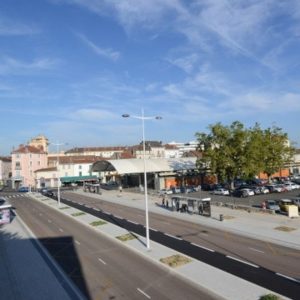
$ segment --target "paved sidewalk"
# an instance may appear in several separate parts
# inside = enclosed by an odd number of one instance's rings
[[[146,242],[144,237],[138,236],[138,239],[131,239],[121,242],[117,237],[124,237],[129,234],[127,230],[110,223],[105,222],[96,226],[92,226],[92,223],[102,221],[96,217],[85,213],[80,215],[76,213],[81,211],[63,204],[59,208],[56,201],[38,194],[31,194],[35,199],[72,218],[74,218],[85,225],[91,227],[110,238],[129,247],[138,254],[141,255],[159,265],[164,266],[174,273],[216,294],[218,299],[235,299],[252,300],[259,299],[260,296],[270,293],[275,293],[259,286],[199,261],[192,258],[190,262],[176,268],[169,267],[161,263],[160,259],[182,254],[155,242],[151,241],[151,250],[147,251],[145,247]],[[102,195],[86,194],[93,197],[109,201],[121,203],[143,209],[144,205],[143,199],[143,195],[122,192],[122,195],[114,191],[104,191]],[[159,211],[165,214],[170,214],[181,218],[186,216],[192,220],[204,220],[207,226],[209,222],[224,226],[228,221],[219,222],[216,217],[210,218],[206,218],[195,215],[189,215],[171,212],[158,206],[156,197],[150,197],[149,202],[150,202],[149,209],[152,211]],[[217,215],[221,212],[225,213],[222,209],[212,213]],[[240,215],[235,215],[237,220]],[[288,298],[281,296],[283,300]],[[83,193],[80,190],[76,193]],[[248,224],[241,222],[245,226]]]
[[[66,277],[47,255],[36,247],[37,241],[26,226],[18,216],[15,216],[10,224],[6,224],[0,227],[0,298],[7,300],[45,300],[62,299],[66,300],[70,299],[84,299],[78,293],[77,288],[72,285]]]

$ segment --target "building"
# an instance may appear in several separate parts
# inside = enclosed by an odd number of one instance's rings
[[[48,140],[45,136],[41,135],[40,135],[36,137],[31,139],[28,143],[28,145],[38,148],[42,149],[46,152],[48,152],[49,141]]]
[[[6,185],[8,184],[10,179],[11,179],[12,174],[11,172],[12,168],[11,165],[12,165],[11,161],[11,157],[0,157],[0,186]]]
[[[11,179],[12,187],[17,189],[22,186],[33,187],[35,186],[35,171],[39,169],[47,167],[47,153],[44,149],[43,145],[38,145],[34,146],[30,145],[20,145],[17,149],[13,150],[11,154],[12,160],[12,177]]]
[[[35,180],[37,188],[46,187],[58,187],[58,178],[62,185],[79,184],[80,186],[83,182],[90,181],[98,181],[97,173],[93,174],[91,170],[91,167],[94,162],[99,161],[102,157],[92,156],[63,156],[55,157],[51,158],[51,167],[39,169],[35,171]]]
[[[122,155],[122,153],[127,151],[129,149],[126,147],[82,147],[80,148],[76,147],[66,151],[65,154],[67,156],[96,156],[106,158],[116,158]]]

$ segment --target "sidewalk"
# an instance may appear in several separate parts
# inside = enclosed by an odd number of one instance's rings
[[[103,222],[98,218],[86,213],[78,214],[79,210],[64,204],[59,208],[56,201],[38,194],[31,194],[30,196],[69,217],[74,218],[83,224],[90,227],[127,247],[129,247],[138,254],[161,266],[168,268],[170,272],[186,279],[216,294],[218,299],[226,299],[230,300],[235,299],[252,300],[259,299],[260,296],[271,293],[276,294],[271,291],[213,267],[190,257],[191,261],[175,268],[170,267],[162,263],[160,259],[165,259],[175,255],[183,256],[182,254],[160,244],[155,242],[151,241],[151,249],[149,252],[145,247],[146,241],[144,237],[138,236],[138,239],[126,239],[121,242],[119,237],[127,237],[131,235],[127,230],[107,222]],[[226,226],[226,228],[234,227],[226,220],[221,223],[216,216],[218,216],[220,212],[224,213],[223,208],[213,209],[213,218],[209,218],[172,212],[157,206],[157,197],[149,197],[149,210],[175,216],[179,218],[189,218],[198,222],[203,222],[207,225],[212,224]],[[98,195],[77,191],[77,192],[100,199],[144,209],[144,200],[143,195],[123,192],[121,196],[117,191],[104,191],[102,195]],[[242,219],[235,223],[237,227],[242,223],[244,227],[249,225],[249,217],[247,222],[243,220],[243,212],[234,212],[235,218],[229,221]],[[96,222],[100,225],[93,226]],[[288,298],[281,296],[283,300]],[[248,231],[249,236],[252,232]],[[279,223],[284,219],[280,219]]]
[[[10,224],[6,224],[0,227],[0,283],[1,299],[12,300],[28,300],[79,299],[83,299],[79,295],[76,287],[71,284],[63,273],[56,266],[52,259],[41,250],[38,250],[36,246],[37,241],[26,226],[18,216],[15,216]]]

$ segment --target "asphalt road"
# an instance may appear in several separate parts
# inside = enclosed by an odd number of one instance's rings
[[[247,280],[292,298],[297,298],[300,291],[300,283],[277,274],[278,273],[300,280],[299,265],[299,251],[294,250],[273,244],[253,239],[242,237],[225,231],[221,232],[208,227],[201,226],[171,218],[150,213],[151,227],[150,235],[151,239],[169,247]],[[143,235],[145,232],[144,226],[140,225],[144,223],[144,216],[142,211],[133,208],[115,204],[76,194],[69,192],[65,192],[62,202],[125,228],[130,231]],[[96,211],[88,207],[100,208],[100,211]]]
[[[300,251],[264,241],[239,235],[223,230],[205,226],[174,218],[169,218],[164,215],[157,214],[149,212],[150,227],[157,230],[183,239],[190,242],[226,255],[235,257],[263,267],[274,272],[277,272],[300,280],[300,270],[299,263]],[[136,222],[140,224],[144,224],[145,220],[144,212],[138,209],[117,204],[101,200],[100,201],[92,197],[83,196],[70,192],[64,192],[63,197],[84,204],[100,209],[106,212],[111,213],[116,216],[121,216],[122,218]]]
[[[89,228],[68,217],[64,217],[58,212],[28,197],[19,197],[10,199],[11,204],[15,207],[18,214],[34,233],[40,241],[70,278],[88,299],[206,299],[217,299],[209,291],[203,290],[187,282],[136,254],[117,242],[111,240]]]

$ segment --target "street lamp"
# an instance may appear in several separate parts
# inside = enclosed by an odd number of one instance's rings
[[[59,146],[64,145],[66,145],[66,143],[53,143],[51,144],[57,147],[57,194],[58,206],[60,206],[60,183],[59,166]]]
[[[146,244],[147,250],[150,250],[149,228],[149,223],[148,204],[148,200],[147,181],[146,162],[145,140],[145,128],[144,121],[154,119],[159,120],[163,118],[159,116],[148,117],[144,116],[144,109],[142,109],[142,113],[141,116],[136,116],[127,114],[123,114],[122,117],[127,118],[131,117],[133,118],[142,120],[142,131],[143,151],[143,155],[144,175],[144,189],[145,207],[146,227]]]

